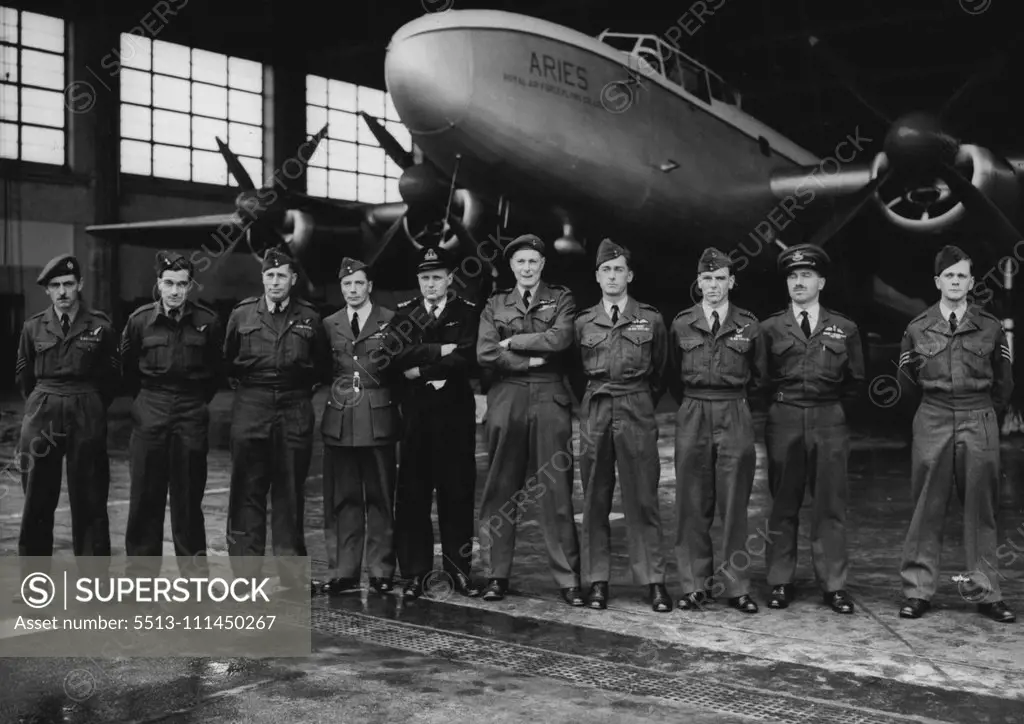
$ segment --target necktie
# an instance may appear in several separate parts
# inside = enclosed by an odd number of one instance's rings
[[[67,335],[70,325],[70,321],[69,317],[66,313],[61,315],[61,325],[64,335]]]
[[[429,313],[431,317],[435,320],[439,317],[437,311],[438,305],[435,303],[431,303],[429,309]]]
[[[949,317],[949,321],[950,329],[951,333],[955,333],[957,326],[957,320],[955,312],[951,312]]]
[[[801,328],[805,336],[805,338],[809,339],[811,335],[811,328],[809,322],[808,312],[805,310],[801,312],[802,321],[801,319]]]
[[[531,293],[528,289],[523,296],[524,303],[527,308],[529,308],[531,299]]]
[[[616,324],[619,318],[619,310],[618,305],[612,305],[612,313],[611,320],[613,324]]]
[[[719,315],[717,311],[713,311],[712,314],[713,322],[711,330],[713,336],[717,336],[720,329],[720,322]]]
[[[351,324],[352,332],[354,337],[358,338],[360,331],[359,318],[357,313],[353,313]]]

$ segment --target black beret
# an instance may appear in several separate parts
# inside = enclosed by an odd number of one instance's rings
[[[614,242],[610,239],[606,238],[600,244],[597,252],[596,261],[596,267],[599,268],[602,264],[617,258],[621,256],[625,257],[627,265],[630,263],[631,255],[629,250]]]
[[[518,250],[522,248],[528,248],[539,252],[542,256],[545,255],[545,247],[544,243],[540,238],[533,234],[525,234],[516,238],[512,241],[504,248],[503,253],[504,259],[509,262],[513,254]]]
[[[708,247],[703,252],[698,263],[698,274],[708,272],[713,272],[721,268],[728,268],[731,272],[732,262],[729,256],[720,250],[714,247]]]
[[[789,247],[781,253],[778,259],[778,270],[785,275],[799,268],[808,268],[823,275],[828,271],[831,261],[827,253],[820,246],[809,244],[800,244]]]
[[[81,269],[80,264],[76,257],[70,254],[63,254],[52,259],[46,264],[37,278],[38,285],[46,286],[50,280],[56,277],[68,275],[73,275],[79,280],[81,280]]]
[[[970,257],[959,247],[951,245],[947,245],[940,250],[936,256],[934,268],[936,276],[940,276],[942,272],[951,266],[965,260],[971,261]]]
[[[164,251],[157,252],[155,270],[158,277],[165,271],[179,271],[183,270],[188,271],[190,277],[194,275],[194,268],[192,263],[185,257],[179,253]]]
[[[443,248],[428,247],[419,254],[419,258],[417,266],[417,273],[441,269],[451,270],[455,267],[449,253]]]
[[[346,256],[342,261],[338,273],[338,280],[362,270],[368,274],[369,266],[363,262]]]
[[[294,272],[294,260],[287,251],[281,248],[274,248],[267,251],[263,257],[262,268],[263,272],[273,268],[277,268],[287,265],[291,266]]]

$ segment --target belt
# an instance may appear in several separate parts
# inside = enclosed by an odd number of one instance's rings
[[[531,372],[502,376],[499,381],[513,383],[511,384],[525,385],[533,383],[549,383],[556,382],[561,383],[564,375],[560,372]]]
[[[641,393],[646,393],[650,394],[651,390],[649,383],[645,379],[623,380],[614,380],[590,378],[587,384],[587,392],[594,394],[606,394],[614,397],[628,394]]]
[[[145,381],[141,383],[141,389],[149,392],[169,394],[181,394],[205,397],[208,382],[194,381],[183,381],[175,383],[157,383],[153,381]]]
[[[35,387],[34,391],[52,394],[74,394],[99,393],[99,389],[96,383],[83,380],[61,380],[49,379],[47,380],[40,380]]]
[[[719,389],[698,388],[696,389],[684,389],[684,398],[709,401],[744,399],[746,398],[746,390],[742,388]]]
[[[968,411],[989,409],[994,407],[991,395],[987,392],[981,392],[961,393],[954,395],[952,393],[932,391],[923,393],[922,403],[943,409],[958,411]]]

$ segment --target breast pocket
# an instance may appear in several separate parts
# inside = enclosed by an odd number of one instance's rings
[[[841,375],[848,362],[849,354],[846,339],[826,338],[823,339],[822,348],[822,365],[823,369],[836,375]]]
[[[608,332],[595,332],[582,335],[580,342],[581,357],[585,372],[591,374],[607,373],[609,353],[606,341],[608,337]]]
[[[169,339],[166,335],[151,335],[143,338],[141,343],[140,362],[144,370],[151,373],[164,374],[170,370],[173,355]]]
[[[653,340],[653,332],[640,330],[624,331],[622,335],[624,341],[623,348],[623,372],[645,374],[651,364]]]
[[[294,324],[289,330],[285,342],[287,361],[292,362],[303,362],[310,359],[312,343],[314,332],[310,329],[297,328]]]
[[[76,370],[82,372],[91,370],[96,363],[99,354],[100,342],[99,336],[80,336],[72,341],[71,350],[71,361]]]
[[[534,322],[534,327],[539,327],[543,330],[548,328],[552,325],[556,315],[556,305],[552,304],[544,307],[538,308],[531,312],[531,316]]]
[[[36,341],[34,347],[35,354],[34,363],[34,373],[35,377],[40,378],[49,376],[54,373],[59,361],[59,355],[58,340],[53,339],[42,340]]]
[[[975,381],[990,380],[993,374],[991,363],[991,359],[995,346],[994,341],[966,338],[963,342],[964,355],[962,355],[967,375]]]
[[[203,369],[206,365],[205,352],[207,343],[205,335],[197,331],[186,331],[183,336],[184,354],[184,363],[187,369],[194,370]]]
[[[747,358],[752,346],[752,341],[745,339],[728,338],[725,342],[721,360],[723,368],[723,373],[742,376],[747,368]]]
[[[513,309],[509,311],[505,311],[495,314],[494,319],[494,325],[499,334],[501,340],[509,337],[523,332],[523,328],[524,318],[518,310]]]
[[[680,351],[681,361],[681,367],[683,372],[697,372],[707,368],[706,349],[703,337],[685,337],[678,340],[678,346]]]
[[[266,344],[261,333],[262,326],[258,325],[251,325],[249,326],[242,326],[238,328],[239,340],[239,350],[241,358],[254,358],[263,356],[268,352]]]
[[[371,416],[372,433],[374,441],[384,441],[394,437],[397,429],[397,410],[391,399],[390,389],[382,388],[368,390]]]
[[[926,337],[916,342],[914,349],[916,357],[914,363],[917,367],[918,374],[930,378],[944,377],[949,374],[948,364],[945,353],[949,344],[949,339],[944,336]]]

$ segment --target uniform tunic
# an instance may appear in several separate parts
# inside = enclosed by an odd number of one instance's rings
[[[799,514],[807,487],[812,497],[810,541],[815,575],[824,593],[845,589],[847,558],[845,530],[849,436],[842,403],[858,398],[864,388],[864,358],[857,324],[839,313],[820,307],[818,322],[809,339],[804,335],[790,306],[765,320],[762,326],[768,357],[768,380],[765,391],[771,400],[766,428],[769,489],[774,500],[768,523],[766,558],[769,586],[793,583],[796,573]]]
[[[915,508],[903,550],[901,573],[905,597],[930,600],[936,590],[942,543],[942,524],[954,484],[964,511],[964,543],[967,569],[976,583],[988,583],[991,589],[984,602],[994,602],[1002,599],[996,562],[1000,432],[996,416],[1004,411],[1014,388],[1009,349],[1000,321],[977,306],[969,306],[953,333],[936,304],[910,322],[901,345],[900,370],[902,383],[917,383],[924,395],[913,420],[911,490]]]
[[[662,317],[655,307],[640,303],[630,297],[614,325],[609,317],[603,301],[577,315],[573,332],[587,382],[580,413],[580,467],[585,496],[583,518],[584,556],[583,569],[590,582],[608,582],[610,573],[610,527],[609,523],[617,464],[627,531],[629,555],[634,582],[641,584],[664,583],[665,560],[662,551],[662,528],[658,502],[660,466],[655,408],[665,389],[665,374],[668,364],[668,333]]]
[[[755,315],[731,304],[716,336],[712,334],[700,303],[679,313],[672,322],[670,332],[672,359],[670,386],[680,406],[677,416],[675,443],[677,529],[675,539],[675,551],[684,595],[704,591],[733,598],[748,594],[750,559],[747,549],[747,511],[756,465],[753,423],[747,398],[748,388],[756,392],[765,377],[766,361],[760,325]],[[715,569],[710,532],[716,508],[723,521],[724,561]]]
[[[573,470],[571,398],[564,382],[565,354],[572,344],[575,303],[569,289],[541,282],[534,288],[529,309],[516,288],[497,291],[489,298],[481,314],[477,346],[477,360],[482,367],[494,373],[496,379],[488,392],[487,437],[489,468],[482,496],[479,518],[480,547],[486,552],[486,578],[509,579],[511,571],[517,525],[527,510],[536,506],[553,577],[561,588],[579,586],[579,545],[572,504]],[[544,365],[529,368],[529,357],[544,357]],[[507,350],[499,344],[507,338],[513,341]]]
[[[27,319],[22,328],[15,371],[26,404],[18,448],[25,499],[19,542],[20,556],[52,556],[54,515],[60,495],[63,457],[67,458],[68,495],[71,510],[73,548],[76,555],[110,556],[110,545],[107,503],[109,484],[109,462],[106,458],[107,409],[119,386],[120,370],[117,336],[107,315],[81,305],[66,335],[53,306]]]

